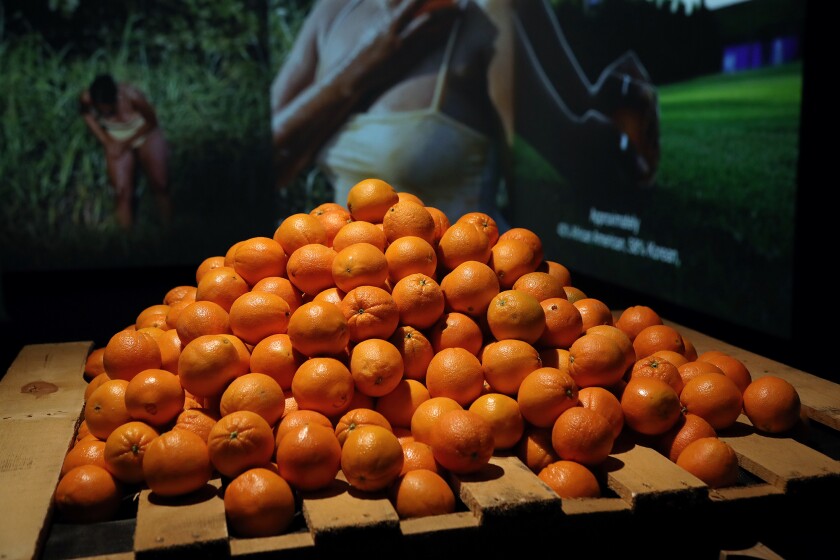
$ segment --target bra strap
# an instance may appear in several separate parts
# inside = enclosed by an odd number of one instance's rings
[[[442,100],[446,78],[448,74],[448,70],[458,30],[462,20],[459,18],[454,23],[449,36],[445,50],[441,66],[439,70],[432,102],[432,109],[438,110]]]

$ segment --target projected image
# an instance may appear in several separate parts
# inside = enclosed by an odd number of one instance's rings
[[[801,1],[687,1],[540,1],[544,18],[519,19],[524,28],[541,25],[540,38],[559,52],[521,38],[515,45],[515,188],[512,222],[534,224],[557,260],[589,275],[738,324],[778,336],[790,334],[795,205],[802,75],[800,46],[804,15]],[[631,93],[638,82],[656,100],[656,114],[632,99],[620,111],[603,109],[596,116],[606,116],[619,136],[613,143],[613,153],[631,154],[647,180],[638,182],[609,151],[590,146],[585,133],[565,134],[564,122],[583,123],[596,113],[576,101],[567,84],[581,81],[592,99],[617,78],[619,94]],[[640,64],[629,71],[609,64],[627,56]]]

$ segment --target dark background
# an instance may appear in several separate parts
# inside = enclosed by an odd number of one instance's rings
[[[831,245],[838,237],[831,227],[836,222],[827,192],[836,181],[829,163],[834,157],[825,146],[833,145],[834,104],[826,97],[831,85],[826,77],[834,71],[827,66],[824,41],[815,23],[827,18],[825,3],[808,0],[803,50],[803,96],[793,289],[793,325],[791,338],[781,339],[730,324],[689,309],[572,271],[574,283],[589,295],[603,300],[614,309],[640,304],[651,305],[666,318],[742,348],[839,383],[840,376],[832,353],[835,347],[833,293],[829,288],[833,257],[837,250]],[[0,289],[5,316],[0,317],[0,375],[4,374],[22,347],[28,344],[89,340],[102,347],[114,332],[134,322],[138,313],[147,306],[161,302],[166,292],[175,285],[195,284],[195,270],[201,260],[174,266],[24,271],[2,270]]]

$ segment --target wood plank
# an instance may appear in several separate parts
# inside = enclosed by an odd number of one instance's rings
[[[305,493],[302,502],[303,515],[316,546],[328,548],[353,541],[360,542],[366,539],[377,539],[383,542],[393,543],[400,530],[399,517],[384,492],[362,492],[352,488],[346,481],[340,471],[331,487],[319,491]]]
[[[451,477],[461,500],[473,513],[482,525],[516,518],[524,522],[534,517],[561,516],[561,499],[523,463],[516,456],[493,456],[487,466],[476,474]]]
[[[92,342],[33,345],[25,346],[0,383],[0,504],[13,508],[11,513],[7,513],[0,524],[0,559],[26,559],[38,557],[43,547],[52,514],[52,498],[65,454],[74,440],[87,384],[83,377],[84,365]]]
[[[809,418],[840,431],[840,385],[781,363],[753,353],[676,323],[664,320],[666,324],[673,326],[694,343],[698,353],[708,350],[720,350],[729,354],[743,362],[754,380],[766,375],[774,375],[789,381],[799,392],[804,412]]]
[[[195,554],[205,558],[228,557],[230,552],[226,519],[223,500],[220,494],[221,482],[220,478],[214,478],[202,489],[185,496],[170,498],[163,498],[146,489],[140,492],[134,543],[134,550],[137,558],[167,557],[182,558],[186,554]]]
[[[616,514],[623,515],[631,512],[631,505],[622,498],[606,497],[598,498],[562,499],[562,509],[565,515],[570,517],[579,518],[594,516],[602,516],[610,514]]]
[[[777,437],[764,435],[755,431],[745,416],[741,415],[735,426],[719,433],[719,437],[732,446],[738,456],[741,467],[763,480],[778,487],[786,492],[793,491],[799,492],[807,489],[812,492],[840,485],[840,463],[821,453],[789,437]]]
[[[311,534],[305,531],[297,532],[269,537],[255,538],[231,538],[230,543],[230,552],[232,558],[242,559],[246,558],[275,557],[280,554],[284,558],[312,558],[315,554],[315,544]]]
[[[431,516],[401,520],[400,524],[401,532],[404,536],[408,538],[427,535],[437,538],[437,536],[443,537],[447,533],[454,531],[465,531],[472,532],[479,527],[478,520],[472,512],[466,511],[460,511],[449,514]]]
[[[607,473],[608,486],[620,497],[630,504],[634,511],[649,509],[665,510],[673,508],[689,508],[708,500],[708,488],[702,481],[678,466],[660,453],[648,447],[637,444],[613,453],[602,466]]]

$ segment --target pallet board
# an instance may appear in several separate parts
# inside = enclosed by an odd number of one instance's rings
[[[746,482],[730,488],[711,489],[651,448],[635,443],[618,446],[599,469],[603,477],[604,498],[562,501],[515,456],[498,454],[481,472],[467,476],[449,476],[461,504],[454,514],[401,521],[385,495],[358,493],[339,475],[332,487],[302,496],[299,515],[288,534],[262,538],[238,538],[228,533],[219,479],[212,480],[202,491],[183,499],[164,500],[143,489],[137,493],[136,519],[124,520],[113,526],[133,532],[129,549],[82,553],[68,547],[63,557],[61,545],[45,546],[58,532],[51,531],[51,498],[65,454],[74,437],[81,413],[86,385],[82,373],[91,342],[26,346],[0,383],[0,504],[14,504],[14,515],[5,515],[0,527],[0,560],[39,558],[46,548],[52,558],[116,559],[200,556],[208,558],[329,558],[337,552],[373,542],[379,551],[415,557],[439,553],[442,542],[450,552],[509,552],[547,532],[598,539],[599,527],[625,527],[627,532],[654,522],[676,527],[683,523],[681,515],[712,516],[718,520],[752,518],[766,525],[765,536],[794,515],[806,520],[809,503],[840,488],[840,462],[807,445],[802,438],[765,436],[754,431],[745,417],[720,436],[736,450]],[[675,324],[699,351],[718,348],[743,360],[755,378],[772,373],[786,378],[799,389],[806,417],[833,432],[840,429],[840,386],[747,352]],[[743,548],[766,549],[761,543],[750,542]],[[735,557],[736,550],[721,551],[721,557]],[[602,538],[599,547],[620,546]],[[64,530],[91,531],[91,527],[79,526]],[[100,533],[113,528],[102,524]],[[791,502],[800,506],[791,513]]]

